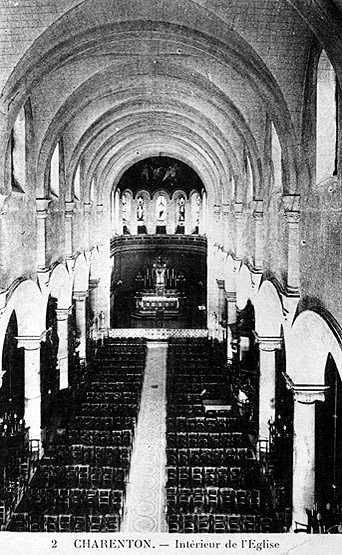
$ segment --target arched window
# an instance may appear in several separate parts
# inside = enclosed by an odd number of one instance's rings
[[[81,193],[81,187],[80,180],[81,182],[80,175],[80,165],[78,165],[74,178],[74,197],[78,200],[80,199]]]
[[[282,189],[282,155],[280,142],[275,128],[272,122],[271,131],[271,157],[273,169],[273,182],[272,186],[273,192],[280,192]]]
[[[250,158],[247,154],[246,159],[246,169],[247,189],[247,200],[250,201],[253,199],[254,193],[254,182],[252,168]]]
[[[320,56],[317,69],[317,100],[316,135],[316,182],[319,183],[331,176],[336,172],[336,145],[337,135],[336,131],[337,127],[336,122],[336,75],[331,63],[324,49]]]
[[[90,201],[93,202],[95,201],[95,178],[93,178],[91,182],[90,193]]]
[[[60,162],[59,143],[57,143],[53,155],[51,159],[50,168],[50,191],[53,196],[59,197],[60,179]]]

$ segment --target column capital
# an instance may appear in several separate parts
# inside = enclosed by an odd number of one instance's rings
[[[73,294],[73,299],[77,301],[84,302],[86,299],[88,295],[88,291],[74,291]]]
[[[283,373],[286,381],[287,388],[292,390],[294,394],[294,400],[299,403],[304,404],[313,404],[317,401],[325,401],[325,394],[329,387],[323,384],[294,384],[291,378],[285,373]]]
[[[65,321],[69,318],[68,317],[72,310],[72,307],[67,307],[69,308],[57,308],[56,311],[56,315],[57,321]]]
[[[298,224],[300,219],[300,195],[296,194],[290,194],[288,195],[283,195],[282,200],[284,207],[284,216],[288,224]]]
[[[97,204],[96,207],[96,211],[98,216],[102,215],[104,211],[104,205],[102,204]]]
[[[253,217],[256,222],[258,222],[258,223],[263,221],[263,216],[264,216],[263,212],[261,212],[253,211]]]
[[[37,217],[40,219],[46,219],[47,217],[49,205],[51,201],[50,199],[38,198],[36,200],[36,207]]]
[[[65,217],[67,218],[71,218],[74,216],[75,208],[75,202],[73,201],[65,201]]]
[[[298,224],[300,220],[300,212],[298,211],[289,210],[285,210],[284,215],[285,218],[287,223],[290,224]]]
[[[28,351],[32,351],[40,349],[40,345],[42,341],[44,341],[46,336],[47,330],[46,330],[39,336],[17,336],[16,338],[18,342],[18,348],[23,348]]]
[[[255,338],[257,342],[259,345],[259,349],[263,351],[270,352],[278,350],[282,347],[283,342],[283,338],[282,337],[274,336],[259,336],[255,331]]]
[[[225,285],[225,280],[220,279],[216,279],[217,284],[219,289],[223,289],[224,291]]]
[[[242,219],[243,215],[243,203],[241,202],[235,202],[234,206],[235,216],[237,220]]]
[[[230,205],[226,203],[225,203],[223,204],[222,205],[222,212],[224,216],[225,216],[229,215],[230,211]]]
[[[227,301],[227,302],[232,303],[236,303],[236,300],[237,296],[236,292],[230,291],[225,291],[225,297]]]
[[[91,278],[93,279],[89,279],[89,289],[96,289],[98,286],[101,280],[98,278]]]
[[[84,213],[87,217],[88,216],[92,213],[91,212],[93,204],[92,202],[85,202],[84,205]]]

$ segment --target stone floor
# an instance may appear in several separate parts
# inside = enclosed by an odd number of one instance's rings
[[[147,345],[147,354],[140,410],[131,462],[131,469],[127,491],[125,510],[122,527],[122,532],[137,532],[146,533],[167,531],[165,516],[165,469],[166,457],[165,453],[166,411],[166,381],[167,341],[149,341]]]

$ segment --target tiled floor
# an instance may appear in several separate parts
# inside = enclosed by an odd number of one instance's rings
[[[140,412],[137,427],[131,463],[131,471],[127,490],[126,507],[122,528],[123,532],[167,532],[165,516],[164,500],[165,482],[165,456],[166,406],[166,376],[167,342],[152,341],[147,343],[147,354],[143,388],[142,391]]]

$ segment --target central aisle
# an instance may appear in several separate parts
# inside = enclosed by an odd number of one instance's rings
[[[165,448],[166,426],[166,394],[167,342],[149,341],[147,345],[146,363],[140,409],[131,463],[131,468],[129,482],[127,486],[126,506],[122,527],[122,532],[166,532],[165,507],[166,453]]]

